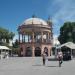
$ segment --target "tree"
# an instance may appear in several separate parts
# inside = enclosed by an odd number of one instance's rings
[[[58,39],[60,42],[61,44],[71,41],[69,42],[74,42],[75,44],[75,22],[68,22],[64,23],[64,24],[60,29],[60,34],[58,38]]]
[[[18,48],[19,46],[19,42],[16,38],[16,40],[13,44],[14,49],[15,48]]]
[[[19,46],[19,42],[16,38],[16,40],[13,44],[13,49],[12,50],[13,54],[18,54]]]
[[[15,34],[12,32],[10,32],[6,29],[0,27],[0,42],[4,42],[2,40],[6,41],[5,40],[7,41],[3,43],[9,43],[9,41],[11,38],[12,40]]]
[[[9,40],[13,40],[13,37],[16,35],[12,32],[8,32],[6,36],[6,42],[9,43]]]

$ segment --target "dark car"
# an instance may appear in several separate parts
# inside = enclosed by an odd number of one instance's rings
[[[71,60],[71,53],[69,52],[63,52],[63,60]]]

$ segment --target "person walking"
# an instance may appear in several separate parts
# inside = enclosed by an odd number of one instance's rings
[[[46,60],[46,56],[47,56],[45,52],[44,51],[42,55],[43,65],[45,65]]]
[[[58,56],[59,66],[60,68],[63,61],[63,54],[61,50],[58,52]]]

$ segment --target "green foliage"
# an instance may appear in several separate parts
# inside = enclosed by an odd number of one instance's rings
[[[19,43],[17,39],[16,40],[13,44],[14,49],[15,48],[18,48],[19,47]]]
[[[0,41],[5,40],[6,40],[6,43],[9,43],[9,41],[11,38],[12,40],[15,34],[12,32],[10,32],[6,29],[0,27]]]
[[[13,46],[12,50],[12,54],[18,54],[18,52],[19,48],[14,48]]]
[[[12,46],[13,50],[12,48],[13,52],[12,50],[13,54],[18,54],[19,47],[19,43],[17,39],[16,40],[13,44],[13,48]]]
[[[61,44],[71,41],[69,42],[74,42],[75,44],[75,22],[68,22],[64,23],[64,24],[60,29],[60,34],[58,38],[58,39],[60,42]]]

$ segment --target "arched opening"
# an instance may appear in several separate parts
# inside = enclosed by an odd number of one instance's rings
[[[47,55],[48,57],[48,48],[46,47],[45,46],[44,51]]]
[[[18,56],[22,57],[23,55],[23,48],[21,47],[18,51]],[[13,51],[12,54],[15,54],[15,51]]]
[[[38,47],[36,47],[35,50],[35,56],[41,56],[41,49]]]
[[[28,57],[32,56],[32,48],[31,47],[27,47],[26,49],[25,56],[29,56]]]

